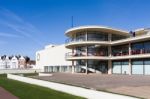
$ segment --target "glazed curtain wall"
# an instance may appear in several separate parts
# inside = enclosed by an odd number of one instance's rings
[[[70,66],[44,66],[44,72],[71,72],[72,71],[72,67]]]
[[[131,64],[132,74],[139,74],[146,75],[150,75],[150,59],[140,59],[136,60],[138,59],[133,59],[132,61],[131,59]],[[112,62],[113,70],[113,74],[129,74],[129,64],[128,60],[124,61],[123,61],[119,60],[121,61],[114,61]]]
[[[87,40],[90,41],[108,41],[108,34],[106,33],[99,33],[92,31],[94,32],[88,32],[87,36]]]
[[[120,46],[112,46],[112,55],[115,56],[122,56],[130,54],[129,53],[129,45],[120,45],[122,46],[118,45]]]
[[[129,74],[129,62],[127,61],[113,61],[113,74]]]
[[[150,75],[150,59],[141,59],[137,60],[132,60],[132,74],[141,74]]]
[[[133,54],[139,54],[150,53],[150,41],[146,41],[146,42],[135,43],[131,44],[131,54],[135,55]]]

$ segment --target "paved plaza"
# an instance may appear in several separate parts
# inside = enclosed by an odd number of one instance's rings
[[[126,75],[110,75],[92,74],[87,74],[89,75],[83,74],[79,74],[61,73],[53,73],[53,76],[43,77],[39,77],[37,76],[33,78],[35,78],[56,82],[63,83],[71,85],[73,85],[87,88],[99,90],[103,90],[117,93],[129,95],[140,97],[148,98],[150,99],[150,76],[136,75],[130,75],[132,76]]]

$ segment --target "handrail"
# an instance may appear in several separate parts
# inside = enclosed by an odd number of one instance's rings
[[[87,56],[107,56],[107,53],[102,51],[98,52],[100,53],[96,52],[88,51],[86,55],[86,52],[77,52],[73,53],[71,52],[66,53],[66,57],[74,57]]]
[[[73,39],[69,38],[67,39],[66,39],[65,43],[67,44],[72,42],[76,42],[87,41],[107,41],[110,42],[108,40],[104,40],[97,38],[91,38],[86,40],[85,38],[77,39]]]

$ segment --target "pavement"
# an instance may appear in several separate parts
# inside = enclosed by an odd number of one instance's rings
[[[0,87],[0,99],[20,99],[18,98],[10,93],[11,92],[6,91],[4,88]]]
[[[39,77],[37,76],[33,78],[35,78],[56,82],[63,83],[67,84],[72,85],[83,87],[90,88],[90,89],[103,90],[112,92],[122,94],[134,96],[138,97],[142,97],[148,99],[150,99],[150,76],[138,75],[111,75],[91,74],[85,75],[87,74],[79,74],[61,73],[54,73],[53,76],[49,77]]]

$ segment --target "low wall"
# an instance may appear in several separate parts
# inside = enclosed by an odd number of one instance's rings
[[[125,96],[115,94],[103,92],[94,90],[87,89],[79,87],[72,86],[63,84],[56,83],[47,81],[40,80],[26,77],[19,76],[17,75],[7,74],[7,78],[23,82],[31,84],[39,85],[40,86],[45,87],[59,91],[68,93],[74,95],[84,97],[90,99],[136,99],[136,98]]]
[[[31,73],[40,72],[42,70],[38,69],[0,69],[0,74],[9,73]]]

